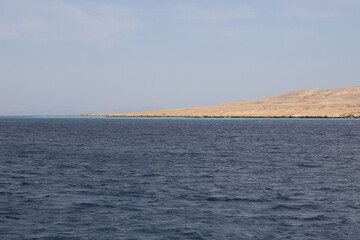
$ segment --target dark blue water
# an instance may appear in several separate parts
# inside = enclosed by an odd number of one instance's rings
[[[360,120],[255,120],[109,119],[42,119],[1,118],[0,123],[0,239],[7,239],[329,239],[360,239]]]

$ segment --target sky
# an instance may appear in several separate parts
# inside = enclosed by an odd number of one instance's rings
[[[148,110],[202,106],[262,98],[298,90],[321,88],[325,89],[332,88],[360,86],[360,0],[354,0],[135,0],[0,0],[0,115],[59,115],[89,113],[121,113]]]

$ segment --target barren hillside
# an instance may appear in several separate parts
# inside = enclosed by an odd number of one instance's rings
[[[276,96],[266,98],[257,100],[227,103],[213,106],[197,107],[181,109],[177,109],[150,111],[121,114],[108,114],[107,117],[260,117],[264,118],[283,117],[337,117],[360,117],[360,87],[350,87],[346,88],[341,88],[325,90],[321,89],[308,90],[298,91]]]

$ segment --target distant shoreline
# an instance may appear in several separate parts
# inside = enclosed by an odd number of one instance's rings
[[[129,117],[137,117],[141,118],[148,117],[173,117],[196,118],[360,118],[360,87],[348,87],[346,88],[327,89],[329,90],[318,89],[298,91],[271,97],[255,100],[227,103],[218,105],[177,109],[159,110],[119,114],[115,113],[107,114],[99,113],[83,114],[83,116]]]
[[[55,119],[53,120],[60,119],[90,119],[131,119],[160,119],[158,120],[165,119],[175,119],[173,120],[180,119],[202,119],[207,120],[215,119],[213,120],[219,119],[217,120],[235,119],[233,120],[240,119],[238,120],[245,119],[251,120],[253,119],[274,120],[278,119],[279,120],[283,119],[284,120],[288,119],[289,120],[293,119],[294,120],[308,119],[309,120],[313,119],[316,120],[342,120],[340,119],[347,120],[359,120],[360,117],[237,117],[239,116],[231,117],[197,117],[199,116],[192,117],[170,116],[163,117],[155,116],[142,116],[144,117],[136,116],[137,117],[131,116],[111,116],[113,117],[105,116],[98,116],[64,115],[25,115],[21,116],[0,116],[0,119]]]
[[[115,118],[157,118],[161,119],[172,118],[176,118],[197,119],[359,119],[360,117],[339,117],[319,116],[134,116],[128,115],[130,116],[123,115],[119,116],[107,115],[100,115],[102,116],[96,115],[82,114],[81,117],[94,117]]]
[[[304,118],[313,119],[359,119],[360,117],[351,117],[353,116],[345,117],[338,117],[318,116],[290,116],[286,117],[276,116],[225,116],[227,117],[221,116],[163,116],[165,117],[157,116],[109,116],[105,115],[105,117],[112,118],[183,118],[192,119],[196,118],[197,119],[227,119],[231,118],[232,119],[253,119],[251,118],[258,119],[306,119]]]

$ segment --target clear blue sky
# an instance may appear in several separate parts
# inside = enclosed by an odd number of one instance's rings
[[[296,90],[360,86],[360,1],[356,0],[189,0],[104,0],[69,1],[63,0],[0,0],[0,115],[43,114],[76,114],[92,112],[124,112],[165,108],[177,108],[215,104],[260,98]]]

